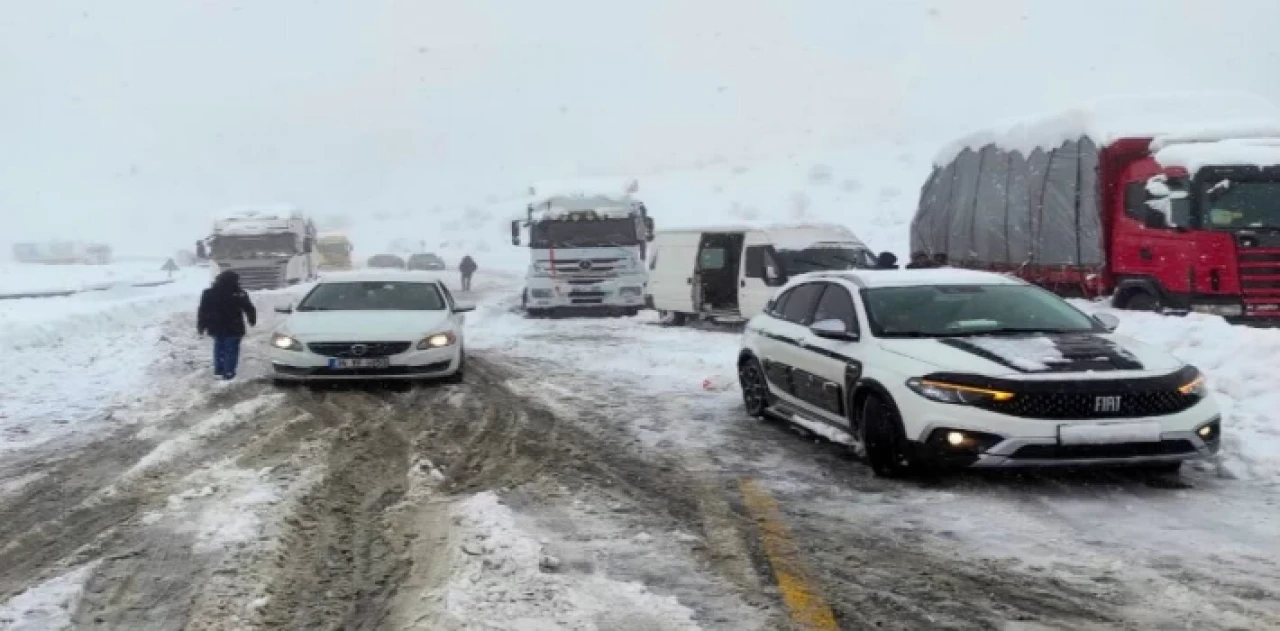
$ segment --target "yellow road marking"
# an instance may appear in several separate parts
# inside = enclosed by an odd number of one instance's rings
[[[776,501],[771,494],[752,478],[742,478],[739,483],[744,499],[746,508],[759,527],[765,553],[773,569],[779,588],[792,620],[803,629],[815,631],[839,631],[833,612],[817,588],[809,579],[801,561],[799,550],[786,526]]]

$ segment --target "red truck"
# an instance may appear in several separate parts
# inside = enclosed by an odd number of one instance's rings
[[[945,254],[951,265],[1011,273],[1065,296],[1094,298],[1111,294],[1114,306],[1130,309],[1217,314],[1237,323],[1280,325],[1280,113],[1259,98],[1234,95],[1234,101],[1211,96],[1197,101],[1200,109],[1157,99],[1108,101],[997,130],[975,133],[944,149],[923,189],[911,230],[912,253]]]

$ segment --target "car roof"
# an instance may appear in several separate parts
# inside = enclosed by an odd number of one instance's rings
[[[1015,277],[997,273],[959,268],[944,267],[940,268],[889,270],[858,270],[813,272],[800,275],[793,280],[798,283],[809,280],[824,279],[845,280],[863,288],[957,285],[1025,285],[1024,281]]]
[[[319,284],[350,282],[407,282],[440,283],[438,275],[417,271],[387,270],[361,270],[359,271],[344,271],[324,273],[319,280]]]

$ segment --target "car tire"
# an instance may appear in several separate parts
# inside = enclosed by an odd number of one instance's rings
[[[887,478],[899,478],[907,476],[915,472],[917,465],[905,435],[899,415],[893,405],[883,399],[881,395],[872,394],[863,399],[860,428],[861,439],[865,449],[866,461],[876,476]]]
[[[461,384],[465,379],[466,355],[464,351],[459,354],[459,363],[455,372],[443,378],[442,381],[448,384]]]
[[[302,385],[302,382],[296,380],[276,378],[272,380],[274,387],[285,389],[296,389]]]
[[[634,317],[638,315],[641,309],[638,308],[629,308],[624,311],[625,317]]]
[[[760,363],[755,357],[751,357],[740,363],[739,376],[740,385],[743,395],[744,406],[748,415],[754,418],[763,418],[772,401],[772,397]]]
[[[659,322],[664,326],[682,326],[685,322],[686,317],[684,313],[669,311],[659,311]]]
[[[1183,465],[1183,461],[1179,461],[1154,463],[1140,466],[1139,469],[1144,472],[1152,474],[1175,475],[1179,473]]]

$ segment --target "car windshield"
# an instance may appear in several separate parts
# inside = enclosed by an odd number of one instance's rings
[[[392,281],[372,281],[368,282],[342,282],[322,283],[312,290],[300,304],[296,311],[355,311],[378,310],[409,311],[435,311],[445,309],[445,303],[435,283]]]
[[[1099,327],[1087,316],[1056,296],[1036,287],[1024,285],[945,285],[875,288],[862,290],[872,332],[878,337],[936,337],[1033,333],[1056,333],[1096,331]]]
[[[531,230],[531,246],[536,248],[553,247],[561,248],[635,245],[641,242],[637,234],[635,219],[620,219],[562,220],[545,220],[534,223]]]
[[[295,237],[291,234],[271,234],[269,235],[246,235],[230,236],[224,235],[214,237],[211,244],[211,254],[214,259],[248,259],[272,257],[286,257],[294,255],[297,250]]]
[[[1280,182],[1223,179],[1219,181],[1206,184],[1204,198],[1204,225],[1210,228],[1225,229],[1280,228]]]
[[[872,269],[878,267],[876,257],[873,253],[864,248],[826,247],[819,247],[799,250],[777,250],[777,256],[781,265],[790,276],[808,272],[856,269]]]

